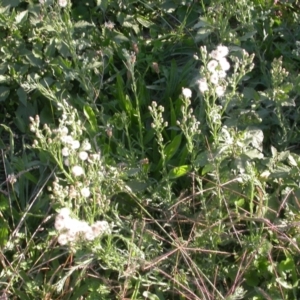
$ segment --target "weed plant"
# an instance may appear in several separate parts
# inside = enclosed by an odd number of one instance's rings
[[[70,299],[231,300],[244,299],[259,300],[300,299],[299,281],[300,277],[300,171],[300,126],[299,97],[300,17],[298,1],[224,0],[187,1],[153,0],[149,2],[126,0],[119,1],[81,0],[0,0],[0,117],[1,175],[0,200],[0,299]]]

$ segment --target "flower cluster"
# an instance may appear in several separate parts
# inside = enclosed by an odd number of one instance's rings
[[[75,219],[70,216],[70,210],[67,208],[63,208],[56,217],[55,222],[55,229],[59,232],[58,241],[59,245],[65,245],[69,243],[74,243],[79,240],[83,239],[87,241],[92,241],[96,238],[104,234],[110,234],[110,228],[109,224],[105,221],[98,221],[90,226],[84,221],[79,220]]]
[[[213,88],[213,89],[218,97],[222,97],[224,95],[226,86],[225,85],[225,79],[227,75],[227,71],[230,69],[230,65],[226,57],[229,52],[228,48],[225,46],[219,45],[216,49],[211,52],[208,56],[209,59],[205,58],[208,61],[206,65],[207,75],[197,81],[199,89],[202,94],[209,91],[209,87]],[[202,49],[202,54],[207,55],[206,49]]]

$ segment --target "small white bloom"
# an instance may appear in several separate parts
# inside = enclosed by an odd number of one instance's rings
[[[80,192],[82,196],[88,198],[90,195],[90,191],[88,187],[83,187],[85,188],[82,188]]]
[[[62,135],[67,135],[69,131],[67,127],[66,128],[65,126],[61,128],[60,131]]]
[[[55,222],[54,226],[57,231],[60,231],[65,228],[65,219],[62,218],[58,215],[55,220]]]
[[[66,147],[65,146],[62,150],[62,155],[65,157],[69,156],[70,152],[69,154],[69,149]]]
[[[109,225],[107,221],[98,221],[96,222],[91,226],[95,236],[99,236],[105,233],[110,233],[110,229]]]
[[[84,238],[89,241],[90,241],[94,240],[95,236],[93,231],[91,227],[89,227],[89,229],[84,232]]]
[[[207,67],[208,71],[212,72],[216,72],[215,71],[218,66],[218,62],[215,60],[210,60],[207,65]]]
[[[67,157],[64,161],[64,165],[67,166],[69,166],[70,165],[69,160]]]
[[[90,162],[96,162],[100,160],[101,156],[99,153],[93,153],[95,154],[91,154],[90,157]]]
[[[215,92],[216,90],[216,93],[218,97],[222,97],[224,95],[225,91],[224,87],[220,86],[217,86]]]
[[[68,243],[68,239],[66,234],[61,234],[58,236],[58,240],[57,240],[60,245],[66,245]]]
[[[79,156],[80,160],[85,161],[88,157],[88,153],[84,151],[80,151],[79,154]]]
[[[114,29],[115,23],[114,23],[110,21],[104,23],[105,28],[109,29],[110,30]]]
[[[72,144],[73,140],[74,140],[72,136],[68,135],[64,135],[61,137],[61,141],[66,144]]]
[[[212,75],[211,73],[210,79],[211,83],[216,84],[214,85],[218,84],[219,80],[218,74],[217,73],[213,73]]]
[[[217,71],[218,77],[221,78],[225,78],[227,74],[226,73],[225,71],[221,70],[219,71]]]
[[[59,6],[64,8],[65,7],[66,7],[68,3],[67,0],[58,0],[58,2]]]
[[[66,217],[70,216],[70,209],[65,207],[65,208],[60,209],[59,214],[61,216]]]
[[[80,147],[80,142],[78,140],[74,140],[71,144],[72,149],[76,150],[77,149]]]
[[[220,60],[222,58],[223,58],[228,55],[229,51],[229,49],[225,46],[219,45],[216,50],[214,50],[210,53],[210,57],[215,58],[213,59]]]
[[[207,91],[208,91],[208,86],[207,82],[205,78],[203,78],[197,81],[200,92],[203,93]]]
[[[183,88],[182,91],[183,96],[188,99],[190,99],[192,95],[192,91],[188,88]]]
[[[91,145],[86,139],[84,142],[83,140],[82,149],[85,151],[89,151],[91,149]]]
[[[225,58],[221,58],[219,61],[219,65],[220,63],[221,70],[226,71],[228,71],[230,69],[230,65],[226,58],[224,57]]]
[[[75,166],[73,167],[72,168],[72,172],[74,176],[80,176],[84,174],[84,171],[82,167],[80,166]]]

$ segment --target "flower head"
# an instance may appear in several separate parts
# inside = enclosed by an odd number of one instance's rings
[[[217,86],[215,92],[216,90],[216,94],[218,97],[222,97],[223,96],[225,92],[225,88],[222,86]]]
[[[192,91],[191,90],[187,88],[183,88],[182,91],[183,96],[188,99],[190,99],[192,95]]]
[[[210,53],[210,57],[212,57],[214,59],[219,61],[222,58],[226,57],[228,55],[229,51],[228,47],[220,45],[219,45],[216,50],[214,50]]]
[[[214,85],[218,84],[219,80],[218,74],[217,73],[213,73],[212,75],[211,73],[210,79],[211,83],[216,84]]]
[[[83,197],[88,198],[90,195],[90,189],[87,187],[83,187],[85,188],[82,188],[80,192]]]
[[[74,166],[73,168],[72,166],[72,171],[73,175],[77,177],[78,176],[80,176],[84,174],[84,171],[82,167],[80,166]]]
[[[207,91],[208,91],[208,87],[207,80],[205,78],[201,78],[201,79],[197,81],[200,92],[203,93]]]
[[[80,160],[85,161],[88,157],[88,153],[85,151],[81,151],[80,150],[79,155]]]
[[[65,7],[67,6],[68,2],[67,0],[58,0],[58,2],[59,6],[64,8]]]
[[[228,71],[230,69],[230,65],[226,58],[224,57],[220,59],[219,62],[219,63],[221,70],[226,71]]]
[[[219,64],[218,61],[217,61],[213,59],[214,60],[210,60],[207,65],[207,67],[208,71],[212,72],[216,72],[215,71]]]

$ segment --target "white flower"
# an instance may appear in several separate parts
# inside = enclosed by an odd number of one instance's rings
[[[62,155],[65,157],[69,156],[69,148],[65,147],[62,149]]]
[[[219,80],[218,74],[217,73],[213,73],[210,77],[210,79],[211,83],[216,84],[214,85],[218,84]]]
[[[77,149],[80,147],[80,142],[77,140],[73,140],[71,144],[72,149],[76,150]]]
[[[110,233],[110,229],[109,225],[107,221],[98,221],[94,223],[91,227],[93,231],[95,236],[97,236],[101,235],[105,233]]]
[[[114,29],[115,23],[114,23],[110,21],[104,23],[105,28],[109,29],[110,30]]]
[[[67,135],[69,131],[67,127],[66,128],[65,126],[61,128],[60,131],[63,136]]]
[[[71,213],[69,208],[63,208],[59,211],[59,215],[65,217],[66,217],[70,216],[70,212]]]
[[[66,234],[61,234],[58,236],[58,240],[57,240],[60,245],[66,245],[68,242],[68,238]]]
[[[67,0],[58,0],[58,2],[59,6],[64,8],[65,7],[66,7],[68,3]]]
[[[91,145],[86,139],[84,142],[83,140],[82,149],[85,151],[89,151],[91,149]]]
[[[68,135],[64,135],[61,137],[61,141],[66,144],[72,144],[73,140],[74,140],[72,136]]]
[[[224,95],[225,91],[224,87],[220,86],[217,86],[215,92],[216,90],[216,93],[218,97],[222,97]]]
[[[84,151],[80,151],[79,154],[79,156],[80,160],[85,161],[88,157],[88,153]]]
[[[83,187],[85,188],[82,188],[80,192],[82,196],[87,198],[88,197],[90,196],[90,191],[88,187]]]
[[[229,49],[225,46],[219,45],[216,50],[214,50],[210,53],[210,57],[214,58],[212,59],[221,60],[219,59],[223,58],[228,55],[229,51]]]
[[[183,88],[182,91],[183,96],[188,99],[190,99],[192,95],[192,91],[188,88]]]
[[[80,166],[75,166],[73,167],[72,168],[72,172],[74,176],[80,176],[84,174],[84,171],[82,167]]]
[[[89,227],[89,229],[84,232],[84,238],[89,241],[90,241],[94,240],[95,236],[93,231],[91,227]]]
[[[218,77],[221,78],[225,78],[227,74],[226,73],[225,71],[221,70],[219,71],[217,71]]]
[[[207,82],[205,78],[203,78],[197,81],[200,92],[203,93],[207,91],[208,91],[208,86]]]
[[[219,62],[221,69],[221,70],[226,71],[228,71],[230,69],[230,65],[226,58],[224,57],[220,59]]]
[[[218,66],[218,62],[215,60],[210,60],[207,65],[207,67],[208,71],[213,72],[215,71]]]
[[[89,162],[96,162],[100,160],[101,156],[99,153],[95,153],[90,155],[90,159]]]

